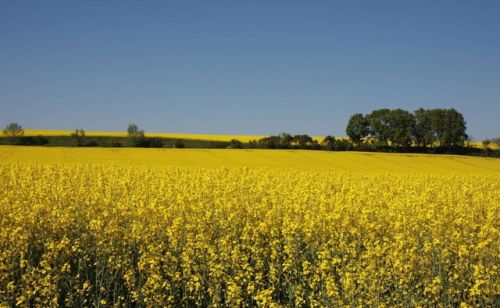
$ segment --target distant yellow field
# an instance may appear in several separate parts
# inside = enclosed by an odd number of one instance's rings
[[[380,173],[474,173],[479,174],[492,173],[496,174],[500,173],[500,160],[492,158],[485,158],[449,155],[407,154],[376,153],[360,152],[338,152],[295,150],[225,149],[152,149],[130,148],[83,148],[61,147],[30,147],[0,146],[0,153],[1,163],[23,162],[39,164],[70,163],[121,164],[139,166],[164,167],[169,166],[180,167],[213,168],[242,168],[240,167],[297,170],[319,172]]]

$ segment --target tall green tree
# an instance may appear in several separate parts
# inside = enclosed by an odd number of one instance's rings
[[[390,123],[389,117],[390,119],[391,110],[384,108],[385,109],[380,109],[372,111],[367,117],[369,124],[369,128],[370,134],[374,137],[380,142],[388,146],[391,135]]]
[[[360,113],[355,113],[357,114],[352,115],[348,122],[346,129],[346,133],[349,138],[353,141],[357,143],[361,142],[363,138],[367,137],[369,133],[369,123],[368,119],[364,115]]]
[[[444,109],[431,109],[429,112],[431,127],[433,138],[436,142],[437,141],[439,146],[443,146],[445,145],[445,141],[446,127],[444,119],[446,116],[446,110]]]
[[[432,128],[431,115],[431,111],[423,108],[419,108],[414,112],[415,118],[415,127],[414,134],[417,145],[423,147],[431,146],[434,143],[435,139]]]
[[[144,130],[140,130],[138,126],[136,124],[132,123],[130,124],[129,124],[127,129],[128,137],[133,138],[140,138],[144,137]]]
[[[392,145],[397,146],[411,146],[412,140],[413,135],[415,127],[415,118],[413,114],[407,111],[400,109],[395,109],[390,111],[388,115],[389,139]]]
[[[468,137],[466,133],[466,123],[462,114],[453,108],[449,109],[432,109],[428,111],[431,125],[433,139],[437,141],[439,146],[456,146],[463,145]]]
[[[466,122],[462,114],[453,108],[445,110],[445,115],[443,120],[445,129],[444,133],[443,140],[444,145],[449,146],[462,146],[467,139],[466,128]]]

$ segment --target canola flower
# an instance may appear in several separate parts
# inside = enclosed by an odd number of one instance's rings
[[[398,172],[384,167],[366,174],[354,172],[298,169],[296,165],[301,161],[310,165],[302,154],[297,157],[276,151],[249,151],[253,157],[279,152],[278,161],[288,160],[294,168],[283,168],[279,165],[242,167],[237,163],[238,151],[210,151],[212,156],[235,155],[232,163],[217,161],[208,167],[182,165],[180,157],[174,159],[177,165],[154,160],[147,165],[120,159],[128,151],[115,153],[115,160],[96,155],[93,163],[82,159],[98,152],[83,152],[80,163],[68,154],[50,161],[40,158],[30,161],[14,147],[8,160],[4,152],[0,170],[0,306],[124,306],[313,306],[497,306],[500,287],[499,267],[500,175],[494,168],[496,160],[465,160],[477,167],[477,172],[455,172],[452,156],[435,158],[443,162],[451,161],[437,172]],[[412,157],[381,155],[380,163],[393,159],[402,170]],[[134,152],[166,156],[176,151],[156,152]],[[478,167],[480,162],[493,170],[489,173]],[[318,153],[317,160],[327,159]],[[360,169],[370,166],[356,165]]]

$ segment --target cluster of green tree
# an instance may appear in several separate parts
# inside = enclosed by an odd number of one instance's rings
[[[339,151],[353,151],[376,152],[409,153],[453,154],[500,157],[500,150],[493,150],[489,148],[480,149],[480,148],[459,145],[426,147],[418,146],[401,146],[389,145],[390,139],[387,144],[370,139],[365,142],[361,141],[356,142],[342,138],[336,138],[332,136],[327,136],[320,142],[312,139],[311,137],[302,139],[308,141],[302,144],[297,141],[290,141],[288,133],[283,133],[279,135],[266,137],[258,140],[250,141],[248,145],[244,145],[243,148],[278,149],[299,149],[316,150]],[[497,144],[500,146],[500,142]]]
[[[249,143],[249,147],[252,148],[281,149],[319,149],[321,148],[318,142],[311,137],[305,134],[292,136],[292,135],[287,133],[283,133],[276,136],[270,136],[262,138],[258,140],[251,140]]]
[[[364,142],[376,143],[383,147],[407,147],[414,146],[426,148],[429,147],[448,147],[463,146],[468,137],[466,133],[466,123],[463,115],[454,109],[426,109],[420,108],[413,113],[400,109],[380,109],[372,111],[370,114],[366,115],[359,113],[353,115],[349,120],[346,130],[346,132],[351,141],[358,144]]]
[[[40,146],[87,147],[135,147],[158,148],[230,148],[243,148],[243,144],[236,140],[230,142],[192,139],[165,138],[147,137],[143,130],[141,130],[134,124],[129,125],[127,131],[127,137],[97,136],[88,136],[83,129],[77,129],[68,135],[54,136],[24,136],[24,130],[21,125],[14,123],[10,123],[3,131],[3,135],[0,139],[0,145],[22,145],[27,146],[31,145]]]
[[[258,140],[251,140],[248,145],[249,148],[274,149],[297,149],[320,150],[345,151],[354,149],[353,144],[347,140],[343,139],[337,139],[332,136],[327,136],[320,142],[314,139],[310,136],[306,134],[302,134],[292,135],[288,133],[282,133],[279,135],[275,135],[262,138]]]
[[[0,139],[0,144],[23,145],[41,145],[39,146],[45,145],[49,142],[47,138],[43,136],[24,136],[24,130],[20,124],[16,123],[9,123],[3,130],[3,134],[5,138]]]

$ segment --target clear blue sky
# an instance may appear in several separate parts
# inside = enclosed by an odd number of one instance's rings
[[[235,1],[0,1],[0,126],[16,120],[26,128],[108,130],[125,130],[128,123],[133,122],[148,131],[191,133],[248,134],[275,134],[284,131],[295,133],[345,135],[345,125],[350,115],[357,112],[367,113],[376,108],[403,108],[411,111],[419,107],[454,107],[463,113],[468,123],[468,133],[477,138],[500,137],[500,1]]]

